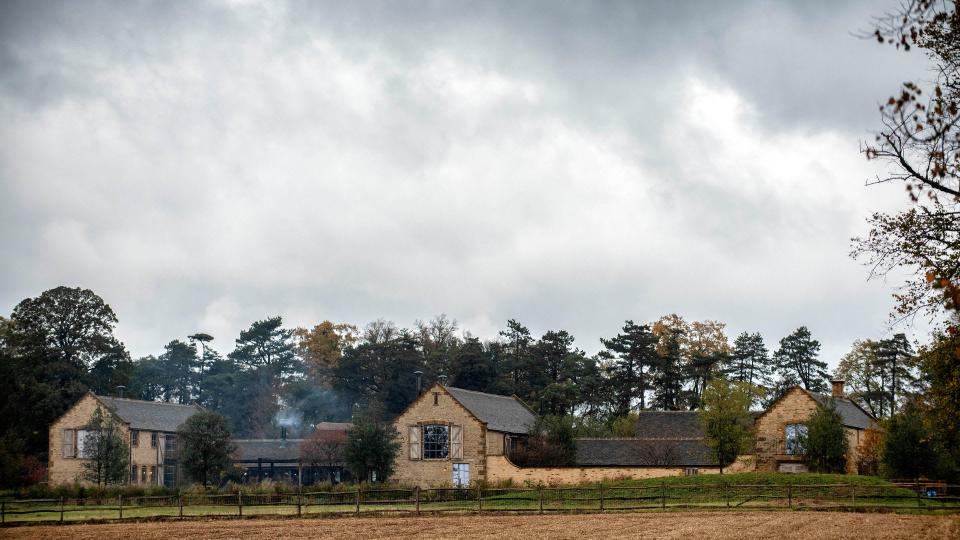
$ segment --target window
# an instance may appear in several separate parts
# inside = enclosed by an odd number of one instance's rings
[[[805,453],[805,445],[807,437],[807,426],[804,424],[787,424],[785,432],[785,453],[789,455],[801,455]]]
[[[465,463],[454,463],[452,469],[452,476],[453,484],[457,487],[465,487],[470,485],[470,477],[469,464]]]
[[[62,453],[64,458],[69,458],[76,457],[75,450],[75,430],[71,429],[63,429],[63,438]]]
[[[176,487],[176,465],[165,465],[163,468],[164,473],[163,484],[166,487],[171,488]]]
[[[158,444],[158,433],[156,432],[151,432],[151,448],[157,448]]]
[[[156,481],[157,477],[157,468],[155,465],[151,466],[150,465],[150,469],[149,480],[151,485],[153,485],[157,483]]]
[[[449,426],[445,425],[425,425],[423,428],[423,459],[446,459],[449,454]]]
[[[684,473],[685,476],[693,476],[699,474],[699,470],[696,468],[685,468]]]
[[[176,451],[176,435],[172,434],[166,434],[164,437],[164,451]]]
[[[141,479],[140,483],[145,484],[146,484],[148,480],[147,477],[147,466],[143,465],[142,467],[141,465]]]
[[[88,458],[90,449],[87,447],[89,440],[93,432],[92,430],[76,430],[76,457],[83,458]]]
[[[440,405],[439,404],[439,394],[438,392],[434,392],[433,395],[433,402],[434,406]]]
[[[135,448],[139,446],[139,430],[132,430],[130,431],[130,435],[131,447]]]
[[[138,477],[138,467],[135,463],[131,465],[130,474],[130,482],[134,484],[137,483]]]

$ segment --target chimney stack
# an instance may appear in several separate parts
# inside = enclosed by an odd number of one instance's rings
[[[844,387],[845,381],[841,379],[831,379],[832,389],[832,396],[835,398],[844,398]]]
[[[281,426],[281,439],[282,441],[286,441],[287,437],[287,427],[285,426]]]
[[[420,395],[422,391],[421,386],[421,381],[423,372],[419,370],[418,370],[414,372],[414,373],[416,377],[416,395],[418,396]]]

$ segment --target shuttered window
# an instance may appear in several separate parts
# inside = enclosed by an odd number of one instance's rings
[[[417,460],[421,458],[421,433],[420,426],[409,426],[409,459],[413,460]]]
[[[459,425],[453,425],[451,428],[451,459],[463,459],[463,426]]]
[[[63,447],[62,449],[63,457],[68,458],[75,457],[75,430],[71,429],[63,429]]]

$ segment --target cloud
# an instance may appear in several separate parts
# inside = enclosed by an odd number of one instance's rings
[[[870,2],[800,8],[757,2],[730,8],[713,4],[402,4],[213,2],[145,4],[4,4],[0,37],[0,239],[7,262],[0,269],[0,304],[8,306],[58,284],[89,286],[111,303],[120,317],[119,333],[136,355],[159,352],[166,341],[200,331],[214,334],[223,353],[248,323],[279,313],[298,326],[329,319],[360,324],[381,316],[406,324],[444,311],[480,337],[491,338],[512,317],[538,331],[567,328],[589,352],[630,318],[647,322],[669,312],[728,321],[731,331],[761,331],[771,345],[801,324],[809,325],[833,363],[855,338],[882,335],[891,303],[889,285],[865,282],[865,271],[847,257],[850,237],[862,232],[869,212],[904,204],[900,189],[862,187],[875,170],[858,153],[858,141],[873,124],[874,101],[890,91],[919,63],[849,36],[874,11]]]

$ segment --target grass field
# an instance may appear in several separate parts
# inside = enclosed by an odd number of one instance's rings
[[[776,538],[780,540],[818,538],[892,539],[897,538],[960,539],[960,517],[826,512],[700,512],[666,513],[657,512],[577,515],[512,515],[416,517],[356,517],[337,519],[278,519],[204,520],[176,522],[137,522],[106,524],[14,527],[0,530],[0,538],[21,539],[61,537],[76,540],[203,538],[207,539],[260,538],[315,538],[326,537],[369,540],[380,538],[571,538],[707,538],[730,539]]]
[[[795,510],[800,509],[831,510],[883,510],[905,512],[960,511],[960,498],[944,496],[934,499],[919,497],[915,491],[898,487],[878,478],[823,475],[738,474],[633,480],[565,487],[511,487],[474,489],[363,489],[357,506],[357,491],[286,493],[246,493],[120,498],[72,500],[3,501],[3,513],[6,524],[18,522],[115,520],[124,519],[265,516],[343,516],[361,513],[424,513],[523,512],[527,513],[739,509]]]

